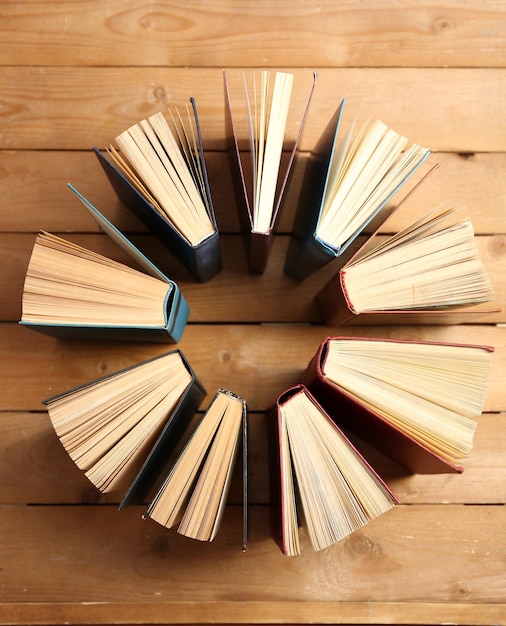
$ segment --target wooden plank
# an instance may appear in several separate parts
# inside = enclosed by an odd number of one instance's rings
[[[69,504],[118,503],[118,494],[101,495],[71,461],[54,432],[46,413],[2,412],[0,418],[0,504]],[[480,416],[472,453],[464,463],[465,469],[463,475],[411,475],[362,442],[355,440],[355,444],[404,504],[498,504],[506,501],[506,458],[503,451],[506,445],[506,414],[487,413]],[[249,429],[250,481],[249,495],[251,504],[270,503],[267,416],[263,413],[249,413]],[[240,467],[238,467],[229,497],[229,503],[241,503]]]
[[[338,270],[340,264],[336,260],[301,283],[287,277],[283,271],[289,236],[275,236],[266,270],[262,276],[251,275],[248,271],[243,239],[239,236],[224,235],[221,242],[223,271],[212,280],[204,284],[195,282],[175,259],[171,258],[170,277],[177,281],[191,308],[190,322],[194,323],[223,322],[287,322],[322,323],[322,318],[313,297]],[[0,234],[0,280],[4,287],[0,295],[0,321],[16,321],[20,320],[23,284],[35,235]],[[478,248],[495,290],[495,302],[476,306],[476,310],[488,310],[500,307],[500,312],[481,317],[480,323],[506,323],[506,237],[501,235],[490,237],[476,237]],[[134,262],[107,237],[102,235],[63,235],[66,239],[74,241],[85,247],[129,265]],[[148,236],[136,236],[135,242],[149,250],[154,260],[167,259],[167,253]]]
[[[396,5],[386,0],[378,0],[368,7],[358,0],[335,2],[325,0],[314,7],[301,0],[271,2],[264,0],[237,3],[230,0],[208,3],[197,0],[181,2],[158,2],[156,8],[138,1],[73,3],[38,0],[27,5],[3,1],[0,5],[4,27],[0,47],[0,58],[4,64],[31,64],[35,55],[41,65],[117,65],[176,66],[197,65],[218,67],[236,65],[267,67],[288,65],[311,66],[411,66],[443,67],[449,65],[464,67],[504,66],[506,62],[504,41],[506,24],[504,4],[498,0],[478,3],[465,0],[440,2],[436,5],[413,0]]]
[[[467,205],[478,235],[477,242],[505,312],[506,128],[503,122],[506,97],[506,4],[500,0],[449,0],[363,1],[252,0],[161,0],[153,4],[134,0],[34,0],[28,3],[0,0],[0,371],[3,398],[0,409],[0,624],[263,624],[286,623],[385,624],[506,624],[506,508],[506,395],[504,391],[506,312],[467,327],[358,328],[363,335],[490,344],[496,346],[485,413],[480,417],[473,450],[462,475],[411,476],[370,447],[354,440],[400,498],[402,505],[333,548],[317,555],[306,547],[301,558],[285,559],[272,539],[266,411],[280,392],[296,381],[325,334],[357,334],[357,329],[331,329],[321,325],[312,297],[334,269],[329,266],[300,286],[283,278],[282,265],[307,156],[343,95],[348,98],[344,127],[354,118],[379,117],[409,138],[433,150],[429,163],[441,162],[441,167],[382,231],[390,232],[451,197]],[[142,506],[117,512],[117,496],[99,496],[61,447],[40,401],[47,397],[177,346],[60,341],[18,327],[22,283],[35,233],[41,228],[62,234],[116,258],[123,258],[64,186],[69,180],[140,242],[154,240],[119,204],[89,148],[108,144],[124,128],[155,111],[186,102],[191,95],[197,98],[219,226],[223,236],[224,272],[207,284],[197,286],[177,264],[173,271],[192,308],[190,323],[180,345],[209,393],[206,404],[218,386],[226,386],[246,397],[250,411],[251,530],[249,551],[241,553],[241,494],[237,471],[220,533],[211,545],[193,542],[141,518]],[[239,79],[243,68],[295,68],[295,104],[285,149],[295,135],[315,69],[320,76],[287,196],[267,272],[261,278],[247,274],[225,145],[222,67]]]
[[[0,151],[0,217],[3,232],[35,232],[43,227],[51,232],[95,232],[99,229],[66,187],[66,182],[72,183],[117,224],[126,230],[140,230],[140,225],[127,211],[121,208],[94,154],[89,151]],[[437,153],[429,157],[433,163],[440,163],[440,168],[425,182],[397,216],[388,221],[386,228],[391,232],[399,229],[403,223],[449,199],[455,199],[465,204],[469,211],[477,234],[506,233],[506,178],[503,174],[506,169],[506,153],[484,153],[470,154]],[[240,230],[228,155],[222,152],[208,152],[206,157],[214,203],[219,227],[222,232],[233,233]],[[292,175],[280,216],[278,229],[281,233],[291,231],[295,209],[300,192],[307,154],[300,153]]]
[[[12,608],[7,614],[2,610],[2,622],[17,623],[15,608],[20,610],[19,622],[34,614],[27,603],[46,607],[42,615],[52,623],[82,623],[86,618],[89,623],[166,623],[169,617],[171,623],[256,623],[347,622],[351,614],[341,612],[337,603],[359,603],[370,612],[360,611],[360,622],[372,624],[395,619],[404,610],[413,617],[422,602],[428,610],[423,623],[433,623],[442,616],[438,610],[446,606],[503,605],[505,577],[504,565],[506,508],[494,506],[399,506],[324,552],[313,553],[303,535],[303,555],[291,559],[283,556],[272,538],[268,507],[252,507],[249,546],[246,554],[240,551],[241,507],[227,507],[219,534],[212,544],[194,542],[140,517],[142,509],[137,506],[120,512],[111,507],[37,507],[1,506],[0,522],[3,555],[0,576],[3,600]],[[249,603],[237,613],[237,601]],[[376,602],[384,610],[375,614]],[[501,621],[497,606],[493,616]],[[384,606],[391,606],[387,619]]]
[[[208,392],[207,403],[219,387],[225,387],[245,398],[251,411],[264,411],[272,407],[279,394],[297,381],[329,329],[323,326],[277,324],[267,325],[219,325],[219,333],[216,326],[191,324],[177,347],[184,353]],[[173,346],[165,344],[132,344],[53,339],[14,324],[0,324],[0,373],[3,383],[3,410],[41,410],[41,401],[53,395],[169,350]],[[444,327],[365,327],[360,329],[360,336],[487,344],[495,347],[485,411],[506,411],[503,375],[506,357],[506,327],[464,325]],[[357,330],[342,328],[338,333],[346,336],[357,335]]]
[[[64,616],[71,616],[73,624],[88,625],[92,622],[120,626],[128,624],[168,623],[165,616],[175,614],[180,624],[208,623],[207,616],[217,616],[222,624],[250,624],[254,623],[273,624],[295,624],[312,623],[315,615],[324,624],[425,624],[457,624],[473,626],[477,624],[495,626],[503,623],[506,605],[498,603],[426,602],[413,602],[405,603],[374,601],[362,602],[339,601],[322,603],[317,601],[291,602],[278,601],[272,604],[263,605],[255,601],[194,602],[153,604],[144,602],[126,603],[28,603],[24,604],[6,603],[2,605],[5,624],[26,624],[32,626],[50,624],[68,624]]]
[[[494,413],[480,415],[474,441],[473,452],[463,463],[464,471],[461,475],[453,474],[419,475],[407,473],[381,455],[380,451],[369,448],[362,441],[354,440],[357,446],[381,476],[385,479],[402,503],[409,504],[431,503],[444,505],[449,503],[486,504],[500,504],[506,501],[506,460],[502,452],[506,443],[506,415]]]
[[[102,147],[109,144],[113,138],[131,124],[169,105],[183,105],[192,96],[196,98],[206,150],[223,149],[225,145],[225,124],[222,69],[182,68],[52,67],[5,66],[0,69],[0,104],[2,108],[2,148],[10,149],[88,149],[95,145]],[[477,152],[503,151],[506,144],[506,128],[502,123],[506,90],[506,69],[470,68],[423,69],[323,68],[319,74],[318,85],[300,146],[302,150],[310,150],[343,97],[350,100],[342,122],[345,128],[358,114],[360,120],[377,116],[413,142],[429,147],[432,151]],[[287,142],[295,138],[312,80],[313,69],[297,67],[294,71],[296,83],[293,98],[293,116],[287,127]],[[240,80],[241,73],[237,69],[236,78]],[[455,107],[463,101],[465,106]]]

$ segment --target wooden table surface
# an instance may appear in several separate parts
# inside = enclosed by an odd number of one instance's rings
[[[506,396],[505,391],[506,323],[506,4],[500,0],[426,2],[414,0],[277,1],[123,0],[0,2],[0,341],[1,359],[0,468],[0,624],[334,623],[339,624],[506,624]],[[410,476],[376,452],[369,451],[374,465],[401,499],[398,507],[332,548],[317,554],[306,545],[302,557],[284,558],[270,534],[266,412],[278,394],[296,382],[324,335],[357,333],[349,328],[332,329],[322,325],[312,297],[337,268],[330,266],[298,285],[281,272],[305,157],[343,96],[348,99],[346,123],[356,115],[377,117],[432,151],[430,162],[442,164],[388,227],[392,229],[452,197],[464,203],[471,213],[481,253],[504,311],[481,324],[443,327],[366,327],[360,333],[369,336],[486,343],[495,347],[485,412],[479,420],[474,449],[462,475]],[[210,544],[194,543],[141,518],[142,506],[117,511],[118,497],[100,497],[72,463],[55,436],[41,400],[164,351],[167,346],[54,340],[18,326],[22,286],[35,233],[44,228],[118,259],[125,257],[97,228],[65,186],[71,181],[116,223],[134,234],[142,230],[118,203],[90,148],[104,146],[129,125],[167,106],[185,102],[193,95],[198,105],[222,244],[224,270],[207,284],[193,283],[177,265],[173,272],[191,306],[190,323],[179,345],[210,394],[222,386],[246,397],[249,409],[251,473],[250,543],[246,554],[240,550],[240,491],[234,487],[217,540]],[[315,70],[319,81],[301,145],[302,155],[293,176],[266,273],[255,277],[247,272],[226,153],[222,69],[256,68],[293,69],[296,106],[302,106]]]

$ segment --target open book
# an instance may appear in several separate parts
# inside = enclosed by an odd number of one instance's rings
[[[168,528],[178,525],[178,533],[202,541],[212,541],[217,533],[226,502],[236,457],[242,442],[243,456],[243,511],[244,515],[243,536],[243,551],[246,547],[247,533],[247,472],[246,405],[243,399],[227,390],[220,389],[215,396],[162,485],[146,509],[145,516]]]
[[[90,338],[139,341],[176,342],[180,340],[186,325],[189,313],[189,308],[176,283],[167,278],[142,252],[78,191],[69,183],[70,188],[97,223],[145,272],[137,270],[51,234],[42,232],[37,236],[25,278],[22,303],[22,317],[20,323],[43,333],[64,338]]]
[[[348,322],[365,324],[378,323],[453,323],[470,319],[468,306],[494,300],[494,292],[476,246],[473,227],[470,218],[459,218],[457,214],[464,207],[459,205],[444,209],[436,209],[375,246],[371,238],[317,294],[316,300],[327,325],[336,325]],[[484,311],[475,310],[473,315],[485,315]]]
[[[243,75],[244,100],[239,103],[233,97],[235,90],[230,88],[225,71],[223,71],[227,117],[227,136],[233,145],[234,161],[241,221],[245,227],[250,272],[262,274],[266,266],[273,232],[297,149],[316,82],[316,74],[313,75],[313,83],[303,116],[286,165],[283,161],[283,149],[287,124],[290,112],[290,102],[294,79],[293,73],[276,72],[273,80],[269,71],[263,70],[258,80],[255,73],[248,79]],[[248,150],[241,152],[238,119],[247,118],[244,133],[248,140]]]
[[[299,535],[299,518],[303,517],[312,546],[316,550],[327,548],[373,520],[393,507],[397,502],[396,497],[305,387],[301,384],[284,392],[277,400],[277,434],[279,454],[279,490],[281,518],[281,545],[283,553],[288,556],[301,554],[301,543]]]
[[[474,345],[344,337],[327,337],[322,343],[301,379],[322,405],[340,425],[376,448],[410,471],[423,474],[428,473],[463,472],[462,462],[472,451],[474,433],[485,402],[493,347]]]
[[[285,274],[296,279],[303,279],[336,257],[340,257],[343,264],[347,260],[345,254],[351,254],[353,241],[368,226],[377,225],[388,216],[387,204],[394,195],[406,182],[429,155],[429,150],[415,144],[408,147],[408,140],[381,121],[366,122],[355,135],[353,122],[343,138],[338,142],[339,127],[345,104],[343,99],[310,156],[303,182],[303,187],[294,225],[294,237],[289,248],[285,265]]]
[[[118,197],[187,268],[200,281],[208,280],[221,270],[218,228],[216,224],[208,180],[200,129],[195,102],[191,99],[191,111],[188,106],[183,116],[178,110],[166,116],[160,112],[132,126],[116,137],[115,145],[110,145],[105,154],[95,148],[95,152]]]
[[[205,394],[182,353],[175,350],[105,376],[44,401],[55,432],[71,458],[93,484],[104,494],[129,488],[119,508],[131,502],[139,502],[146,496],[175,449]]]

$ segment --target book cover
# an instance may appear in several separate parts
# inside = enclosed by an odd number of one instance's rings
[[[99,339],[122,341],[142,341],[176,343],[181,339],[189,316],[189,307],[178,285],[164,274],[122,233],[71,184],[67,185],[99,225],[142,269],[145,274],[165,284],[165,289],[157,284],[157,293],[160,292],[159,300],[153,305],[159,308],[158,322],[137,322],[133,312],[127,322],[129,308],[125,301],[121,308],[118,300],[129,292],[122,284],[136,271],[115,262],[49,234],[41,233],[35,243],[26,276],[23,297],[23,312],[20,324],[42,333],[60,338]],[[32,265],[44,261],[36,261],[35,254],[40,246],[54,247],[55,241],[59,241],[63,263],[66,255],[86,258],[79,262],[96,266],[92,276],[79,278],[69,270],[67,291],[62,292],[62,272],[64,265],[58,265],[53,274],[50,265],[37,269],[32,278]],[[51,319],[45,311],[47,304],[39,296],[43,287],[54,307],[64,305],[65,298],[80,299],[81,304],[76,311],[68,311],[67,318],[63,311]],[[98,278],[101,265],[114,266],[110,270],[117,275],[116,286],[112,286],[108,294],[105,281],[101,284]],[[101,315],[100,321],[93,317],[93,310],[86,316],[86,305],[104,305],[112,299],[106,314]],[[48,275],[41,286],[40,275],[42,270]],[[99,281],[92,293],[90,280]],[[80,294],[76,293],[75,281],[79,284]],[[114,292],[117,292],[118,302],[114,302]],[[151,289],[146,281],[146,289]],[[123,315],[117,316],[120,309]]]
[[[148,194],[141,192],[142,186],[133,183],[133,179],[129,177],[125,173],[128,169],[122,171],[111,157],[111,153],[107,156],[95,146],[93,150],[99,161],[120,202],[132,212],[167,249],[186,267],[196,280],[205,283],[221,271],[221,256],[218,227],[216,222],[209,183],[200,128],[195,100],[191,97],[190,101],[194,120],[197,144],[193,157],[198,163],[197,168],[201,177],[200,194],[206,205],[209,219],[214,227],[213,232],[200,242],[193,244],[185,237],[156,205],[156,201]],[[162,268],[170,273],[170,257],[167,257],[168,268]]]
[[[181,350],[173,350],[106,375],[43,401],[57,435],[71,458],[101,492],[125,492],[118,507],[123,508],[131,504],[142,502],[154,488],[186,431],[206,392]]]
[[[356,237],[367,228],[375,229],[390,215],[388,203],[420,166],[430,154],[429,150],[413,144],[409,149],[405,149],[407,140],[378,120],[370,126],[364,125],[352,142],[355,123],[351,125],[342,140],[338,142],[338,137],[346,102],[343,98],[310,155],[307,165],[294,223],[293,234],[287,254],[284,270],[289,277],[301,281],[337,257],[342,266],[357,249]],[[394,147],[386,155],[384,148],[390,141]]]
[[[486,395],[491,353],[495,350],[489,346],[372,338],[335,336],[324,338],[301,378],[301,384],[305,385],[342,428],[354,434],[411,472],[423,474],[463,472],[462,457],[470,453],[477,418],[481,413]],[[419,420],[426,415],[433,421],[427,425],[434,429],[433,436],[443,441],[445,449],[447,432],[458,431],[467,445],[466,453],[445,456],[426,443],[430,438]],[[341,357],[341,383],[330,379],[327,373],[330,350],[334,342],[354,348],[352,342],[359,342],[363,360],[358,361],[355,366],[350,354]],[[459,378],[458,364],[471,356],[478,359],[478,363]],[[377,385],[369,388],[371,382],[387,382],[395,394],[389,401],[381,399],[382,387]],[[465,395],[472,406],[457,404],[458,395],[466,385],[473,383]],[[409,360],[410,354],[419,345],[425,353],[415,361]],[[359,379],[351,385],[346,362],[351,370],[355,367]],[[395,410],[397,418],[394,422],[387,415],[389,409]],[[443,408],[440,418],[435,419],[434,408]],[[452,354],[443,356],[440,348],[451,348]],[[379,348],[385,348],[386,356],[377,356]],[[405,348],[399,355],[395,353],[396,345]],[[387,379],[386,366],[390,367]]]
[[[296,137],[290,149],[287,162],[283,164],[282,151],[286,118],[279,112],[284,106],[276,96],[275,85],[271,106],[267,99],[268,72],[263,72],[262,77],[266,85],[262,90],[263,97],[261,105],[256,106],[257,94],[262,89],[254,83],[253,88],[249,91],[244,76],[244,83],[246,103],[243,108],[247,111],[248,120],[249,150],[246,158],[240,148],[240,140],[239,129],[234,119],[232,99],[226,72],[223,70],[227,137],[230,147],[230,157],[240,221],[244,236],[250,273],[263,274],[268,260],[274,231],[297,152],[298,146],[306,120],[316,84],[317,74],[313,73],[313,82]],[[269,149],[275,145],[270,140],[278,130],[278,150],[271,153]],[[291,74],[277,73],[276,78],[292,78]],[[260,121],[265,118],[269,121],[269,127]],[[283,113],[288,114],[288,102]],[[275,152],[273,159],[269,159],[269,155]],[[239,118],[237,108],[234,116]],[[291,81],[287,93],[291,92]]]
[[[302,553],[302,544],[299,527],[304,526],[313,548],[319,550],[329,547],[370,522],[393,507],[398,501],[395,495],[337,425],[335,413],[329,415],[305,386],[301,384],[284,391],[278,398],[271,421],[275,424],[276,468],[275,472],[277,503],[273,520],[275,537],[279,540],[282,552],[289,557]]]

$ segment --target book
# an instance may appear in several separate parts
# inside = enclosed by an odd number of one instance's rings
[[[107,493],[127,490],[120,503],[120,508],[143,501],[154,487],[189,425],[205,394],[205,390],[195,376],[182,351],[174,350],[136,364],[54,396],[44,401],[54,430],[72,460],[100,492]]]
[[[302,519],[313,549],[318,551],[333,545],[395,506],[399,500],[354,446],[332,418],[328,414],[304,385],[297,385],[281,394],[276,403],[276,424],[278,455],[278,466],[281,543],[282,552],[288,556],[301,554],[301,539],[298,529]]]
[[[70,184],[69,187],[105,232],[133,258],[143,271],[137,270],[47,232],[41,230],[35,241],[26,274],[23,291],[21,324],[42,333],[62,338],[78,338],[178,343],[182,336],[189,316],[189,307],[177,284],[166,276],[122,233],[83,196]]]
[[[486,396],[493,348],[489,346],[357,337],[337,337],[325,337],[301,378],[301,382],[307,386],[323,407],[337,417],[340,426],[374,447],[411,472],[423,474],[463,472],[462,462],[471,454],[478,417],[482,412]]]
[[[184,117],[178,110],[168,112],[167,116],[159,112],[133,125],[115,138],[115,144],[111,144],[104,153],[95,146],[94,151],[120,201],[140,219],[160,242],[182,263],[197,280],[203,282],[209,280],[221,270],[221,258],[218,227],[215,218],[195,100],[191,98]]]
[[[291,110],[290,103],[294,80],[294,75],[286,72],[275,72],[273,81],[271,72],[263,69],[258,80],[255,72],[249,79],[243,74],[243,99],[233,98],[234,90],[230,88],[225,70],[223,73],[224,83],[227,136],[232,147],[232,157],[240,219],[245,235],[249,268],[252,273],[263,274],[267,263],[275,225],[277,221],[299,142],[315,87],[317,75],[313,73],[313,82],[296,137],[290,150],[286,165],[283,159],[283,149],[287,124]],[[239,121],[245,117],[247,122],[244,132],[248,142],[248,150],[241,151]]]
[[[224,510],[237,455],[242,443],[243,469],[243,531],[242,544],[245,551],[247,540],[247,441],[246,404],[243,398],[225,389],[219,389],[158,491],[147,507],[144,517],[149,518],[168,528],[178,525],[177,532],[188,537],[202,541],[212,541],[216,536]]]
[[[310,155],[304,176],[302,191],[295,216],[293,235],[286,257],[284,271],[291,278],[302,280],[336,258],[343,264],[354,251],[357,236],[367,228],[376,229],[389,214],[389,202],[426,159],[431,154],[429,150],[417,144],[408,145],[408,139],[390,128],[382,120],[368,121],[355,133],[356,120],[349,127],[343,138],[338,142],[339,131],[346,100],[343,98]]]
[[[443,208],[437,208],[380,243],[375,243],[374,234],[361,248],[314,297],[327,325],[387,323],[406,324],[450,324],[485,315],[487,311],[470,309],[471,305],[493,301],[494,291],[476,245],[471,218],[457,216],[465,208],[458,204]]]

